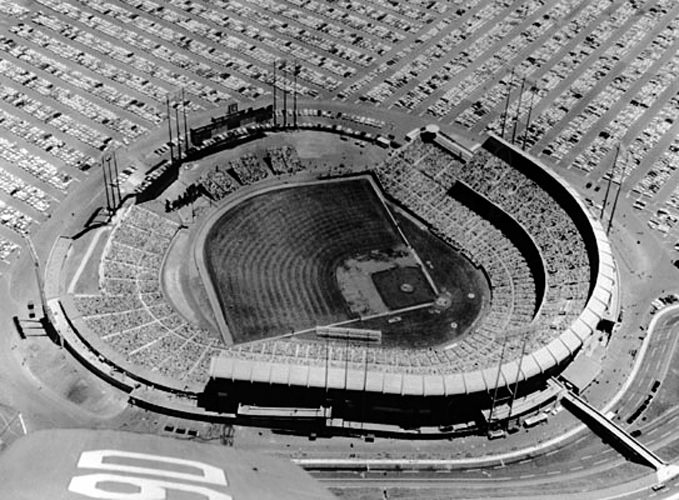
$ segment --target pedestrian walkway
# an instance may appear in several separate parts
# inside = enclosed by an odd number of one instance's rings
[[[582,416],[582,414],[596,424],[611,438],[633,453],[650,466],[655,469],[659,481],[663,482],[679,474],[679,467],[675,465],[670,465],[665,462],[656,454],[614,422],[586,401],[570,391],[564,391],[562,398],[579,411],[576,415]]]

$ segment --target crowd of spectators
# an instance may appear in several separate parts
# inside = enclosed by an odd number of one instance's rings
[[[428,146],[416,140],[412,151],[404,150],[404,157],[394,156],[377,171],[382,185],[388,193],[430,224],[433,231],[454,247],[459,249],[476,264],[482,266],[489,278],[492,291],[491,311],[484,320],[484,327],[497,333],[532,320],[537,300],[533,276],[523,255],[514,245],[500,227],[496,227],[482,216],[449,195],[448,191],[450,178],[440,174],[449,162],[462,163],[434,146]],[[433,156],[426,156],[430,148]]]
[[[238,345],[228,349],[228,356],[248,360],[265,363],[270,362],[297,364],[343,370],[347,369],[362,372],[367,370],[391,373],[420,374],[448,374],[485,369],[496,366],[501,359],[507,361],[519,357],[524,347],[524,338],[528,350],[536,346],[536,335],[531,326],[509,331],[506,337],[506,342],[499,343],[497,338],[488,336],[482,332],[471,336],[466,340],[449,349],[422,349],[378,348],[356,341],[351,342],[335,340],[276,339]]]
[[[560,321],[565,326],[583,309],[589,288],[590,270],[584,242],[573,222],[563,209],[539,186],[499,159],[482,149],[476,152],[473,158],[467,164],[457,161],[440,162],[441,152],[435,144],[428,144],[421,147],[431,150],[431,154],[415,163],[419,167],[430,158],[448,171],[447,176],[461,180],[516,219],[528,232],[540,250],[547,274],[548,287],[542,309],[542,317],[550,322],[555,317],[568,316]]]
[[[228,169],[234,172],[241,185],[248,185],[266,178],[270,176],[271,172],[266,166],[255,154],[246,154],[240,156],[236,159],[228,162]]]
[[[178,224],[155,213],[133,205],[121,218],[114,230],[107,245],[100,273],[100,293],[93,295],[74,295],[74,302],[90,330],[95,333],[115,352],[122,356],[129,362],[151,371],[157,371],[187,384],[204,383],[207,378],[207,369],[211,355],[220,341],[201,329],[188,324],[166,300],[160,285],[159,276],[162,261],[178,228]]]
[[[296,148],[288,145],[278,148],[269,148],[266,153],[266,158],[272,169],[276,174],[295,173],[303,170],[304,168],[300,161]]]
[[[222,199],[226,196],[236,191],[240,186],[237,180],[232,176],[222,167],[217,166],[214,170],[209,170],[201,175],[198,182],[205,188],[213,200],[218,201]]]
[[[429,349],[367,348],[363,345],[329,340],[277,339],[226,347],[207,333],[188,324],[165,298],[158,277],[162,261],[178,225],[145,209],[133,206],[116,227],[106,248],[101,270],[100,295],[76,295],[76,303],[90,328],[127,361],[176,380],[197,384],[206,382],[210,357],[225,351],[231,356],[260,361],[270,360],[356,369],[372,368],[389,372],[426,373],[451,373],[488,368],[544,346],[563,332],[581,311],[589,291],[589,265],[581,235],[566,213],[534,182],[485,150],[479,149],[470,160],[463,160],[438,145],[414,140],[374,170],[386,192],[431,225],[431,230],[483,268],[490,281],[492,295],[489,310],[471,332],[447,350]],[[268,149],[263,161],[250,153],[201,175],[200,182],[217,201],[246,183],[304,168],[293,146]],[[520,249],[515,246],[503,230],[451,195],[450,187],[461,181],[510,215],[527,230],[542,254],[548,282],[543,297],[538,297],[532,271]]]

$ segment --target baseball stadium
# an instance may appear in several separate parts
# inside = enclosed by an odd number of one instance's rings
[[[0,468],[16,478],[0,483],[0,494],[29,499],[21,464],[44,442],[53,463],[63,446],[72,451],[53,475],[47,465],[36,468],[57,490],[74,497],[270,498],[337,494],[345,500],[405,498],[561,498],[630,500],[679,492],[679,371],[679,186],[679,3],[668,0],[196,0],[0,0],[0,325]],[[254,452],[246,464],[231,450],[205,452],[216,444]],[[292,459],[332,492],[293,473]],[[263,477],[260,490],[248,486]]]
[[[437,436],[476,433],[523,418],[554,402],[559,389],[549,380],[561,373],[615,307],[616,272],[608,240],[573,189],[530,156],[495,135],[480,143],[454,139],[432,124],[411,131],[400,140],[365,136],[347,126],[337,127],[339,112],[327,113],[325,125],[311,122],[281,123],[287,111],[264,106],[258,112],[274,115],[266,122],[242,118],[225,129],[224,121],[212,119],[209,139],[203,127],[192,127],[184,158],[166,166],[162,176],[150,177],[117,211],[111,229],[85,255],[64,238],[53,249],[48,266],[47,300],[59,331],[131,381],[196,400],[195,412],[202,418],[228,417],[245,424],[292,428],[306,432]],[[320,164],[318,155],[303,148],[332,139],[344,148],[370,151],[375,158],[358,164]],[[191,225],[179,224],[173,206],[191,210]]]

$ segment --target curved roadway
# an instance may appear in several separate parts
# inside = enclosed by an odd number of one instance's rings
[[[631,462],[620,452],[581,424],[565,436],[532,448],[532,455],[523,450],[471,460],[419,461],[395,471],[389,461],[373,461],[367,470],[321,471],[309,461],[297,460],[328,485],[345,488],[354,483],[357,488],[369,487],[378,489],[413,488],[429,490],[432,497],[445,492],[445,498],[551,498],[594,499],[670,498],[675,494],[674,487],[679,486],[679,478],[670,480],[662,491],[653,491],[652,486],[658,483],[652,468]],[[663,381],[672,368],[679,341],[679,305],[664,310],[654,317],[647,336],[629,381],[603,410],[618,413],[617,421],[630,429],[635,428],[624,423],[647,396],[656,379]],[[679,419],[679,406],[675,406],[644,423],[639,440],[668,462],[676,461],[679,456],[679,434],[676,430]],[[676,385],[662,383],[646,413],[650,413],[667,392],[675,391]],[[354,460],[357,465],[366,461]],[[643,421],[643,413],[636,421]],[[605,486],[612,482],[617,486]]]

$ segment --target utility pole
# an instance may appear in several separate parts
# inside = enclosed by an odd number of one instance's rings
[[[623,167],[623,171],[620,178],[619,183],[611,213],[607,230],[607,235],[609,235],[612,227],[614,215],[616,210],[619,197],[620,193],[622,189],[622,185],[624,181],[626,176],[627,164],[627,158],[625,158]],[[619,143],[618,152],[621,146]],[[627,156],[626,151],[625,152],[625,156]]]
[[[187,122],[186,107],[186,102],[185,98],[184,87],[182,87],[181,92],[182,106],[184,125],[185,147],[186,150],[188,150],[189,140],[188,126]]]
[[[501,353],[498,363],[497,367],[497,371],[494,390],[491,405],[491,407],[488,418],[488,426],[489,430],[494,415],[498,397],[500,376],[501,376],[501,370],[504,363],[504,359],[509,335],[507,331],[503,337],[503,341]]]
[[[522,99],[525,83],[526,78],[524,77],[521,84],[519,97],[517,109],[515,115],[512,137],[512,144],[516,143],[515,142],[516,134],[521,111]]]
[[[619,143],[618,146],[613,163],[609,171],[609,175],[608,179],[607,188],[605,192],[605,195],[600,214],[600,219],[603,223],[604,220],[605,210],[607,203],[613,176],[615,171],[615,168],[620,150]]]
[[[174,155],[174,147],[172,135],[172,127],[171,122],[172,118],[169,101],[169,96],[166,96],[166,104],[168,120],[169,142],[170,149],[171,163],[174,163],[175,160]]]
[[[506,125],[508,110],[513,82],[514,73],[514,69],[512,68],[506,96],[505,108],[503,116],[502,127],[502,131],[501,135],[504,140]]]
[[[528,115],[524,132],[522,150],[525,150],[530,123],[532,115],[533,106],[536,87],[533,85],[531,85],[531,97],[529,107]]]
[[[105,158],[106,157],[102,156],[100,161],[102,169],[103,175],[103,181],[105,189],[106,205],[107,215],[111,215],[111,204],[109,196],[109,190],[108,181],[105,164]]]
[[[294,127],[297,128],[297,77],[299,70],[299,64],[296,58],[294,62],[293,75],[293,119]]]
[[[283,126],[286,127],[287,125],[287,61],[283,59],[283,64],[282,69],[283,75]]]
[[[106,170],[109,178],[108,187],[110,190],[110,198],[111,202],[110,211],[111,213],[115,211],[116,206],[118,205],[118,201],[116,199],[115,182],[114,173],[111,166],[112,162],[111,160],[111,156],[107,156],[106,151],[104,154],[104,161],[106,166]]]
[[[118,201],[116,205],[120,204],[122,200],[120,189],[119,173],[117,163],[117,159],[115,149],[112,153],[112,157],[113,161],[115,176],[115,182],[113,187],[117,193]]]
[[[522,345],[521,354],[518,361],[517,372],[513,391],[511,391],[511,397],[509,406],[508,421],[511,417],[513,409],[513,405],[515,401],[518,389],[520,378],[523,359],[526,353],[527,343],[529,335],[533,333],[534,328],[528,328],[528,327],[524,329],[522,336]]]
[[[272,64],[273,68],[273,81],[272,85],[273,99],[273,124],[275,128],[277,120],[276,114],[277,112],[276,91],[277,92],[276,85],[277,87],[276,76],[276,60],[274,60]]]
[[[43,319],[45,328],[54,331],[56,339],[54,339],[59,347],[63,347],[64,342],[60,332],[52,320],[47,303],[39,260],[34,246],[31,239],[28,235],[24,235],[24,239],[26,240],[28,249],[34,264],[34,269],[36,276],[38,286],[42,305]]]
[[[175,108],[175,116],[177,125],[178,145],[178,162],[181,162],[182,158],[182,147],[181,142],[182,144],[181,130],[179,124],[179,112],[178,107],[175,102],[174,110]]]

